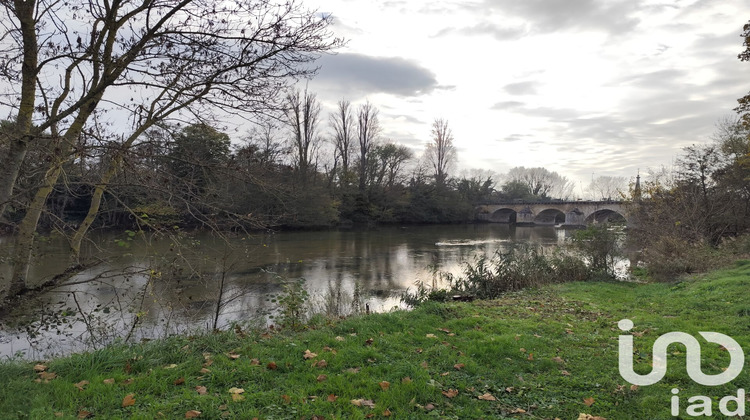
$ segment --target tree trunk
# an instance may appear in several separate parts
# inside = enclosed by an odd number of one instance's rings
[[[3,157],[0,163],[0,218],[4,216],[6,209],[12,198],[13,189],[23,161],[26,155],[27,149],[27,141],[22,138],[13,138],[10,143],[9,151],[7,155]]]

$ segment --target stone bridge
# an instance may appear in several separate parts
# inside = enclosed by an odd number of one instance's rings
[[[625,205],[619,201],[560,201],[538,202],[521,202],[515,201],[484,204],[477,206],[477,219],[481,221],[526,225],[550,225],[573,226],[584,226],[588,224],[621,221],[630,224]]]

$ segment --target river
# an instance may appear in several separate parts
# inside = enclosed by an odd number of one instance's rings
[[[418,282],[433,284],[435,270],[459,275],[463,263],[483,254],[488,256],[519,243],[533,243],[548,247],[563,243],[569,231],[547,227],[526,227],[497,224],[470,224],[466,225],[392,226],[366,230],[343,230],[286,232],[220,237],[210,234],[181,234],[166,238],[133,232],[100,234],[89,243],[85,252],[89,258],[98,258],[102,262],[66,281],[66,285],[25,300],[0,318],[0,358],[17,357],[36,359],[97,348],[122,338],[132,341],[164,337],[171,334],[204,332],[214,327],[226,328],[235,323],[259,326],[275,322],[267,317],[278,308],[272,300],[287,285],[303,277],[305,290],[309,293],[308,306],[316,311],[333,315],[347,315],[357,308],[384,311],[402,307],[399,296]],[[67,258],[63,239],[51,237],[41,241],[39,255],[44,256],[31,267],[30,276],[38,282],[65,269]],[[9,273],[9,266],[1,266],[3,276]],[[0,241],[7,249],[9,239]]]

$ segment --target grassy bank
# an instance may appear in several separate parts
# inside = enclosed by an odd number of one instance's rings
[[[743,261],[730,268],[673,284],[569,283],[505,295],[494,301],[424,305],[413,311],[381,314],[345,320],[298,333],[274,332],[261,334],[238,331],[191,338],[182,337],[131,347],[115,347],[92,353],[44,362],[42,366],[17,362],[0,364],[0,418],[191,418],[327,418],[502,418],[579,419],[580,412],[609,419],[670,419],[670,390],[678,387],[683,419],[690,395],[711,396],[716,412],[719,398],[750,387],[750,371],[743,372],[732,384],[709,388],[694,384],[684,370],[684,346],[671,346],[668,375],[653,386],[632,387],[618,375],[617,322],[625,317],[634,321],[636,371],[649,372],[653,340],[668,331],[718,331],[734,337],[745,349],[750,349],[750,261]],[[704,372],[716,373],[729,363],[728,353],[717,346],[702,342]]]

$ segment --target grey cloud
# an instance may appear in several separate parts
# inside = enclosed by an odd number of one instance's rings
[[[458,28],[446,28],[438,32],[435,37],[456,34],[472,36],[483,35],[489,35],[500,41],[519,39],[527,33],[526,29],[522,27],[503,27],[489,22],[485,22],[473,26]]]
[[[513,83],[505,85],[503,89],[510,94],[515,95],[522,95],[535,94],[537,82],[530,81],[521,82]]]
[[[526,105],[522,102],[516,101],[502,101],[504,102],[499,102],[495,104],[490,108],[493,110],[511,110],[524,107]]]
[[[526,19],[533,24],[532,31],[545,33],[568,29],[588,30],[595,29],[614,34],[623,34],[631,31],[639,24],[639,20],[632,16],[640,7],[640,1],[632,0],[599,1],[595,0],[566,0],[562,1],[548,0],[486,0],[483,6],[502,15],[508,14]]]
[[[362,94],[377,93],[388,93],[401,96],[415,96],[433,91],[439,86],[433,72],[411,61],[397,57],[376,57],[351,53],[340,53],[342,54],[324,56],[317,61],[320,69],[315,81],[324,84],[329,88],[349,94],[354,92]]]

